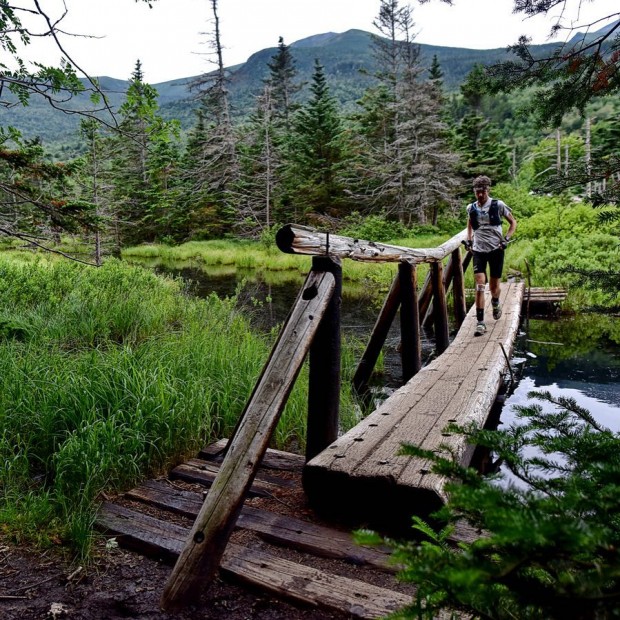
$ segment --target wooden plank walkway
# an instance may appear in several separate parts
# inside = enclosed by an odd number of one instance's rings
[[[220,563],[221,574],[300,604],[329,610],[353,618],[374,618],[386,615],[408,604],[416,592],[410,584],[398,584],[392,575],[396,570],[386,550],[356,546],[350,534],[351,526],[370,525],[388,534],[396,530],[411,536],[411,516],[437,509],[445,499],[444,480],[431,473],[428,461],[396,455],[405,440],[435,451],[446,443],[462,463],[468,463],[474,450],[458,435],[451,436],[442,431],[449,422],[484,424],[498,392],[519,325],[524,292],[524,284],[511,282],[502,285],[503,317],[497,322],[491,318],[490,302],[486,310],[488,333],[474,338],[475,314],[471,310],[451,346],[395,393],[373,413],[304,466],[304,457],[267,449]],[[190,535],[191,528],[219,472],[225,440],[204,448],[198,456],[174,468],[167,478],[147,482],[101,507],[96,526],[126,547],[174,564]],[[479,534],[460,527],[454,539],[470,540]],[[343,566],[355,566],[353,574]],[[324,519],[336,515],[334,522]]]
[[[301,474],[304,457],[268,449],[236,523],[236,529],[219,565],[221,575],[301,605],[338,612],[349,618],[376,618],[384,616],[410,603],[414,590],[410,584],[397,584],[394,574],[397,570],[387,549],[356,545],[349,530],[338,526],[312,521],[301,491]],[[190,528],[202,505],[221,462],[221,451],[227,442],[223,440],[202,450],[199,457],[172,469],[168,478],[148,481],[117,498],[102,505],[97,518],[97,527],[124,547],[173,565],[190,533]]]
[[[502,285],[501,299],[503,314],[499,321],[492,320],[489,294],[485,314],[488,331],[484,336],[474,337],[476,322],[474,307],[468,314],[454,341],[444,353],[424,368],[359,424],[310,461],[303,472],[304,488],[313,507],[324,513],[349,514],[357,523],[366,522],[381,527],[410,529],[410,517],[414,514],[427,514],[440,506],[445,499],[444,480],[431,472],[429,462],[413,457],[397,455],[402,442],[408,442],[430,450],[440,450],[442,445],[448,446],[463,465],[470,462],[474,450],[461,435],[449,435],[443,431],[449,423],[484,425],[498,393],[518,329],[524,289],[523,283],[510,282]]]

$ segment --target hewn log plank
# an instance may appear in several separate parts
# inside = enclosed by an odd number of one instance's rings
[[[237,527],[255,532],[267,541],[279,545],[297,549],[318,556],[338,559],[357,565],[370,565],[394,573],[398,568],[389,560],[390,554],[387,550],[364,547],[355,543],[350,533],[330,527],[322,526],[296,518],[279,515],[268,511],[245,505],[242,509],[236,524]],[[199,493],[176,488],[166,481],[147,481],[140,486],[127,492],[125,496],[129,499],[138,501],[191,518],[196,517],[204,500]]]
[[[207,488],[211,487],[221,468],[217,464],[197,459],[189,459],[188,461],[177,466],[169,474],[171,478],[201,484]],[[271,496],[281,487],[294,486],[294,483],[285,479],[260,473],[253,481],[248,493],[253,496]]]
[[[411,603],[412,597],[398,592],[348,578],[331,574],[268,555],[266,553],[230,545],[226,552],[222,568],[224,572],[230,571],[243,580],[262,587],[277,595],[294,599],[316,607],[341,610],[358,618],[374,619],[383,617]]]
[[[310,462],[304,470],[304,486],[312,504],[321,510],[338,508],[358,513],[360,520],[364,520],[364,513],[378,504],[392,517],[399,511],[423,512],[439,506],[443,502],[442,481],[438,481],[428,474],[431,466],[423,460],[397,455],[402,442],[408,442],[435,450],[442,442],[451,444],[464,462],[472,455],[462,436],[447,437],[441,434],[448,422],[484,424],[502,379],[501,374],[506,364],[500,344],[510,353],[517,332],[523,289],[522,283],[506,283],[502,285],[503,318],[499,321],[487,320],[488,333],[479,339],[473,335],[476,322],[473,308],[467,316],[459,333],[449,348],[379,406],[377,410]],[[489,297],[486,311],[491,314]],[[364,500],[358,499],[363,491]]]
[[[244,412],[217,476],[190,533],[189,537],[166,585],[162,597],[162,608],[170,609],[190,601],[200,590],[215,574],[245,497],[267,448],[289,394],[293,386],[335,287],[334,277],[331,273],[311,272],[304,284]]]
[[[281,251],[288,253],[308,255],[327,255],[367,262],[398,262],[404,260],[412,263],[433,262],[442,260],[456,248],[460,245],[467,235],[467,230],[462,231],[438,247],[418,249],[379,243],[319,232],[314,229],[296,225],[288,224],[281,228],[276,235],[276,243]]]
[[[411,596],[355,580],[331,574],[270,555],[264,552],[242,547],[232,543],[227,546],[221,562],[222,573],[290,600],[320,608],[343,611],[357,618],[376,618],[384,616],[410,603]],[[98,520],[99,526],[117,537],[120,544],[129,548],[170,560],[180,553],[189,530],[113,504],[107,503],[102,506]]]

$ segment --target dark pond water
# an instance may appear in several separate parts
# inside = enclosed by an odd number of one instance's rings
[[[518,381],[508,395],[500,415],[500,424],[509,424],[515,420],[513,405],[533,404],[527,394],[532,391],[549,391],[555,396],[571,397],[595,416],[599,422],[615,430],[620,430],[620,317],[585,315],[549,320],[531,319],[523,324],[512,361]],[[160,272],[182,277],[193,294],[204,296],[214,292],[220,296],[237,295],[239,302],[249,314],[255,327],[268,330],[284,321],[304,280],[304,276],[295,274],[261,274],[230,269],[208,270],[198,267],[177,265],[173,267],[155,267]],[[342,308],[343,336],[353,335],[367,342],[386,293],[372,284],[351,286],[344,283]],[[397,321],[385,345],[385,375],[382,379],[388,392],[400,385],[401,376],[399,355],[396,348],[399,341]],[[431,332],[423,336],[423,349],[426,360],[432,355],[434,344]]]

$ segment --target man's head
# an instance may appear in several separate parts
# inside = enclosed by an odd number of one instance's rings
[[[484,175],[482,175],[475,178],[473,182],[473,187],[475,192],[479,188],[484,188],[488,191],[491,185],[491,181],[489,177]]]
[[[484,175],[482,175],[475,178],[473,182],[473,188],[478,202],[481,206],[487,201],[489,189],[491,185],[491,181],[489,177]]]

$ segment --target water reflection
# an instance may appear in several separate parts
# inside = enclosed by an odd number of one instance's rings
[[[515,421],[514,406],[533,404],[526,394],[533,390],[550,392],[555,396],[574,397],[578,404],[589,410],[601,423],[615,430],[620,430],[620,317],[592,315],[584,315],[551,320],[530,320],[517,342],[512,364],[518,368],[520,380],[515,389],[508,396],[500,413],[500,424],[510,424]],[[229,266],[208,267],[181,263],[152,265],[157,271],[184,278],[192,295],[205,296],[214,293],[223,297],[237,295],[239,303],[249,315],[254,327],[268,331],[284,322],[305,278],[305,273],[289,272],[271,272],[259,273],[255,270],[244,270]],[[342,312],[343,336],[352,335],[367,343],[387,290],[380,290],[376,284],[344,282]],[[385,375],[380,379],[389,389],[400,385],[401,376],[400,357],[398,353],[399,332],[397,319],[388,337],[384,357]],[[430,332],[423,335],[423,351],[426,360],[432,355],[434,345]]]
[[[158,263],[150,265],[157,273],[183,278],[189,293],[203,298],[213,293],[221,297],[236,296],[238,306],[242,308],[254,328],[267,332],[283,324],[307,275],[295,272],[269,272],[259,273],[255,270],[245,270],[232,267],[208,267],[196,265],[166,264]],[[342,333],[344,338],[358,338],[363,344],[367,343],[387,292],[375,283],[369,282],[364,283],[344,281],[341,311]],[[381,384],[379,398],[383,398],[402,383],[402,371],[399,351],[400,333],[397,317],[388,335],[383,353],[383,373],[378,379]],[[433,355],[434,347],[432,332],[422,332],[422,358],[427,360]]]
[[[506,399],[500,417],[500,425],[518,425],[520,421],[516,415],[516,407],[536,404],[542,408],[543,413],[557,411],[550,402],[529,399],[528,394],[533,391],[548,392],[555,398],[572,398],[582,407],[588,410],[599,424],[620,433],[620,317],[590,315],[563,319],[556,321],[531,321],[517,348],[519,360],[523,362],[522,376],[515,389]],[[503,475],[502,485],[514,485],[522,488],[525,484],[517,478],[502,464],[498,469]],[[526,456],[537,456],[535,449],[530,446],[523,451]]]

